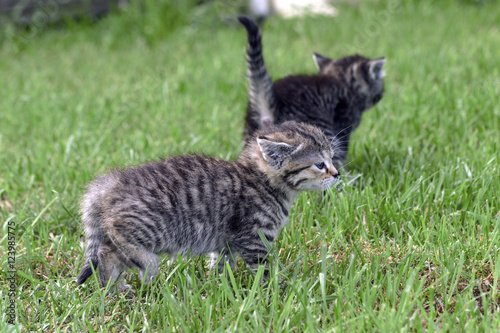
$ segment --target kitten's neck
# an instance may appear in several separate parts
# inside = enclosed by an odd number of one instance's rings
[[[288,209],[290,208],[293,202],[300,192],[298,192],[289,188],[279,175],[279,173],[271,168],[264,159],[257,144],[255,143],[248,143],[237,161],[241,165],[253,171],[251,172],[257,172],[261,173],[260,179],[267,182],[271,186],[280,194],[281,198]]]

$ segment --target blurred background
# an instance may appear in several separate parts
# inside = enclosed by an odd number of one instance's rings
[[[122,0],[0,0],[0,20],[4,28],[10,24],[21,27],[40,30],[47,26],[75,20],[80,21],[93,21],[110,13],[123,12],[139,12],[143,14],[154,15],[165,23],[162,30],[168,30],[168,27],[200,21],[202,16],[213,20],[217,16],[225,20],[233,20],[235,15],[247,14],[260,21],[264,18],[274,14],[284,17],[291,17],[315,14],[335,16],[337,12],[335,8],[335,3],[347,3],[353,5],[361,5],[365,2],[373,2],[373,0],[183,0],[148,0],[144,1]],[[482,5],[496,0],[456,0],[458,5],[460,3]],[[394,0],[395,5],[400,1]]]
[[[103,16],[112,11],[123,10],[131,6],[133,2],[144,4],[138,6],[144,8],[152,5],[151,1],[109,0],[1,0],[0,5],[0,12],[4,19],[21,26],[48,24],[58,22],[67,19],[79,19],[84,18],[92,20]],[[300,16],[308,13],[330,15],[336,14],[332,1],[326,0],[191,0],[181,1],[177,0],[171,1],[166,1],[156,1],[155,9],[162,11],[168,8],[170,12],[190,10],[197,7],[199,11],[204,11],[211,7],[221,14],[226,15],[243,14],[249,14],[258,19],[262,19],[274,13],[286,17]],[[163,18],[171,18],[170,15]]]

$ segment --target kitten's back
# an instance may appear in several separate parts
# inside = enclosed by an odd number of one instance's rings
[[[265,186],[265,182],[258,182],[254,180],[267,177],[257,170],[248,168],[238,163],[229,162],[211,157],[195,155],[169,158],[162,162],[154,162],[143,166],[114,171],[107,176],[100,177],[92,183],[85,199],[88,208],[95,207],[106,212],[102,217],[103,222],[108,230],[119,230],[134,234],[134,238],[142,246],[161,252],[186,254],[188,246],[192,255],[207,253],[206,249],[220,247],[221,236],[230,225],[225,225],[228,216],[253,215],[255,210],[248,206],[248,198],[254,204],[265,210],[276,210],[279,204],[276,199],[280,194],[276,191],[271,191]],[[180,230],[183,232],[170,232],[170,230]],[[279,222],[277,217],[274,222]]]

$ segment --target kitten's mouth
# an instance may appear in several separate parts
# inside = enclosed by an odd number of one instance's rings
[[[324,191],[329,188],[333,186],[334,184],[338,182],[339,178],[338,176],[336,177],[332,177],[324,179],[322,183],[322,191]]]
[[[373,98],[372,104],[373,102],[374,106],[376,104],[382,99],[383,95],[382,93],[377,95]]]

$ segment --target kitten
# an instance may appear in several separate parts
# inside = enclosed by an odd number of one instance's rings
[[[128,268],[138,268],[141,280],[148,283],[158,275],[158,254],[166,253],[173,256],[178,253],[196,255],[212,253],[212,266],[216,264],[219,253],[224,256],[217,266],[220,272],[227,260],[232,266],[238,253],[253,270],[259,264],[268,264],[267,250],[259,235],[260,230],[271,244],[278,232],[285,225],[293,200],[301,190],[325,190],[335,183],[338,173],[332,162],[333,153],[329,142],[322,131],[310,125],[293,122],[285,122],[256,132],[245,148],[237,161],[231,162],[211,157],[195,155],[169,158],[163,161],[122,170],[117,170],[97,178],[90,184],[82,202],[82,218],[87,238],[87,259],[76,281],[80,286],[92,273],[91,265],[98,269],[101,287],[118,281],[118,290],[127,291],[131,288],[120,280],[120,273]]]
[[[249,83],[249,99],[246,118],[245,141],[249,140],[255,131],[271,124],[278,124],[288,120],[308,123],[319,127],[331,141],[335,149],[334,166],[338,169],[344,164],[347,154],[350,135],[358,127],[363,112],[379,102],[383,96],[384,58],[371,60],[358,55],[349,56],[338,60],[332,60],[315,53],[313,57],[320,74],[312,75],[298,75],[288,76],[273,83],[265,67],[262,51],[261,38],[258,27],[251,19],[242,16],[238,18],[247,31],[248,37],[247,56],[247,75]]]

